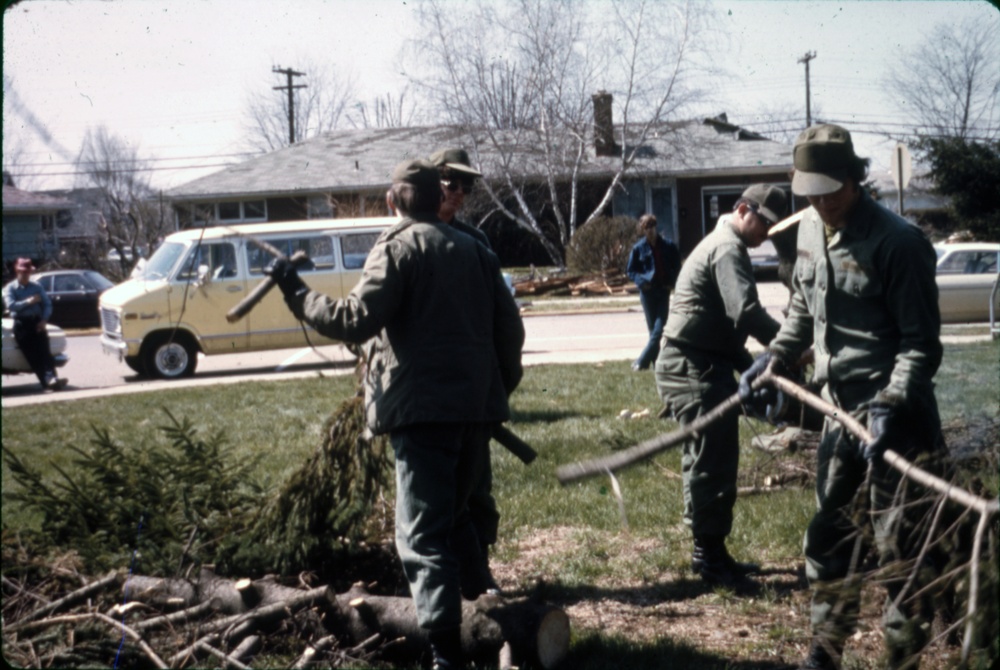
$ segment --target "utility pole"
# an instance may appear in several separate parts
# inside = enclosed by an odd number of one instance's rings
[[[289,68],[283,69],[277,67],[273,67],[271,72],[286,75],[287,79],[287,85],[273,87],[274,90],[287,90],[288,94],[288,109],[289,143],[290,145],[295,143],[294,114],[294,102],[293,89],[306,88],[306,85],[292,85],[293,77],[301,76],[305,76],[305,73],[295,71]]]
[[[818,56],[814,50],[806,53],[802,58],[798,59],[797,63],[805,63],[806,99],[806,127],[812,126],[811,109],[810,82],[810,61]]]

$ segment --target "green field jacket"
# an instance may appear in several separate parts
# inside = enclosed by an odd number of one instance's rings
[[[812,344],[815,348],[815,380],[841,390],[853,385],[875,389],[874,400],[895,405],[908,403],[933,391],[932,379],[941,363],[940,318],[935,272],[936,257],[931,244],[919,228],[875,203],[868,195],[863,193],[847,227],[834,234],[827,246],[823,223],[815,209],[808,208],[799,225],[797,258],[793,281],[793,295],[788,316],[769,349],[786,362],[793,362]]]
[[[406,219],[381,235],[367,258],[361,279],[346,298],[337,301],[312,290],[297,297],[291,306],[294,312],[326,337],[357,344],[368,341],[369,366],[365,376],[366,413],[369,427],[377,434],[420,423],[501,422],[509,418],[507,396],[520,381],[524,330],[518,308],[502,277],[498,257],[473,238],[442,222],[419,222]]]
[[[768,314],[760,302],[746,245],[736,232],[728,217],[723,217],[710,234],[700,242],[684,262],[677,280],[664,333],[668,340],[729,359],[739,371],[748,367],[752,359],[745,346],[748,336],[752,336],[766,346],[778,331],[779,323]]]

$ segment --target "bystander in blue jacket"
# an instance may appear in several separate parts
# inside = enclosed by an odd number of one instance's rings
[[[649,334],[648,342],[632,366],[633,371],[648,370],[658,356],[664,326],[669,309],[670,293],[680,272],[681,260],[678,247],[658,234],[656,216],[645,213],[639,220],[638,228],[643,237],[634,245],[630,253],[627,268],[627,276],[640,288],[640,296]]]

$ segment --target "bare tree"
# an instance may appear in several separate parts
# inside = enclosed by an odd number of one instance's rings
[[[887,88],[898,106],[914,124],[920,137],[972,140],[995,140],[1000,137],[1000,56],[1000,19],[994,13],[989,19],[970,20],[958,25],[940,24],[911,52],[903,56],[887,80]]]
[[[352,111],[348,111],[346,115],[348,121],[354,128],[395,128],[406,127],[412,123],[416,115],[416,109],[415,102],[409,94],[409,90],[406,88],[396,96],[389,92],[383,96],[374,98],[371,105],[365,102],[359,102],[354,105]]]
[[[458,6],[438,0],[426,0],[420,9],[423,39],[413,47],[427,70],[411,73],[411,79],[441,115],[462,129],[470,150],[490,176],[484,183],[495,209],[535,237],[555,263],[563,264],[565,247],[577,228],[604,212],[623,178],[634,166],[638,152],[653,132],[671,133],[665,122],[677,118],[681,109],[698,98],[694,79],[708,6],[698,2],[655,2],[651,0],[605,0],[597,4],[575,0],[517,0],[503,5],[487,2]],[[613,93],[618,111],[617,138],[606,148],[615,156],[614,173],[594,208],[580,213],[580,182],[594,156],[592,96],[601,89]]]
[[[329,62],[308,62],[295,64],[295,70],[302,72],[304,76],[293,81],[293,85],[306,87],[294,90],[294,121],[296,142],[340,127],[347,119],[346,111],[356,102],[356,78],[353,73],[342,71]],[[246,141],[249,146],[260,152],[267,152],[289,145],[288,121],[289,117],[289,104],[287,92],[273,87],[287,85],[287,81],[270,72],[267,79],[259,84],[247,95],[246,110]]]
[[[93,129],[88,129],[75,165],[79,174],[76,188],[93,188],[97,190],[100,209],[100,231],[107,248],[118,251],[118,267],[107,268],[110,273],[120,279],[128,276],[137,260],[151,251],[162,238],[173,230],[172,220],[156,200],[154,192],[149,183],[149,161],[140,156],[138,148],[119,137],[112,134],[103,125]]]

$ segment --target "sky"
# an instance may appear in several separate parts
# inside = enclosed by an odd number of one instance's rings
[[[6,9],[3,19],[4,153],[18,142],[27,148],[17,167],[24,176],[18,185],[35,190],[69,188],[74,182],[72,162],[88,129],[103,125],[155,160],[151,180],[156,188],[171,188],[245,158],[245,108],[249,92],[286,84],[272,69],[323,59],[355,76],[362,100],[401,90],[405,84],[397,59],[405,40],[416,37],[413,0],[24,0]],[[712,4],[718,20],[718,63],[730,71],[701,115],[728,114],[730,120],[753,128],[763,112],[785,109],[804,117],[805,69],[798,60],[811,51],[810,78],[813,113],[852,129],[859,154],[872,156],[876,166],[886,166],[894,143],[866,131],[878,125],[894,128],[906,120],[884,91],[885,74],[924,39],[937,23],[996,19],[999,11],[985,0],[861,1],[703,0]]]

